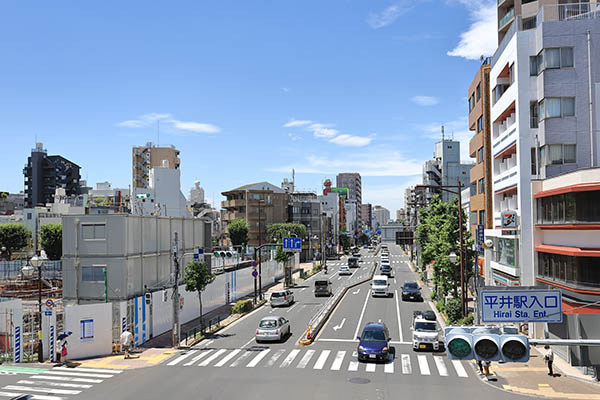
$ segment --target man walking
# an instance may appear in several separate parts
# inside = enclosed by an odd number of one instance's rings
[[[553,371],[553,357],[554,359],[553,351],[550,347],[549,345],[545,345],[544,348],[546,351],[544,358],[548,368],[548,375],[550,376],[554,376]]]
[[[127,329],[125,329],[125,331],[121,334],[120,341],[125,354],[124,358],[127,359],[131,358],[129,352],[131,347],[133,343],[133,336],[131,332]]]

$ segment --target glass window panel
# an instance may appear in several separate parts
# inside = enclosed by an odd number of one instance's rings
[[[82,238],[85,239],[93,239],[94,237],[94,225],[82,225]]]
[[[563,155],[564,163],[575,163],[576,161],[576,145],[565,145],[567,144],[563,145]]]
[[[563,157],[562,156],[562,145],[549,145],[549,154],[548,152],[549,158],[549,163],[552,164],[562,164]]]
[[[565,195],[565,222],[567,223],[571,223],[576,221],[576,201],[575,194],[573,193],[568,193],[566,194]]]
[[[561,55],[561,68],[569,67],[573,67],[573,48],[571,47],[564,47],[560,49]]]
[[[558,48],[553,48],[549,49],[545,49],[545,67],[548,68],[560,68],[560,49]]]
[[[535,56],[531,56],[530,59],[530,76],[535,76],[538,74],[537,57]]]
[[[557,278],[564,281],[566,279],[565,274],[566,259],[567,257],[563,255],[557,256],[558,260],[558,273]]]
[[[561,99],[561,108],[562,116],[574,116],[575,114],[575,98],[571,97],[565,97]]]
[[[100,225],[95,225],[94,234],[94,238],[99,239],[103,239],[106,237],[105,234],[105,225],[103,224],[98,224]]]
[[[546,224],[550,224],[552,223],[551,210],[551,199],[548,197],[544,197],[543,199],[542,197],[543,211],[543,223]]]
[[[546,98],[544,101],[544,105],[546,113],[546,118],[556,117],[560,117],[561,115],[561,99],[559,98]]]
[[[544,67],[543,58],[543,52],[541,52],[537,57],[537,71],[538,75],[542,70],[543,72],[543,65]],[[541,115],[543,115],[542,113]]]

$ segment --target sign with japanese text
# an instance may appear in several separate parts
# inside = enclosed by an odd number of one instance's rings
[[[503,228],[510,229],[508,228],[516,229],[517,227],[517,215],[516,211],[512,211],[508,210],[507,211],[503,211],[501,214],[501,220],[502,228]]]
[[[482,289],[480,293],[481,316],[484,323],[536,322],[562,323],[562,300],[561,291],[552,289],[546,290],[533,288],[529,289],[521,287],[517,290],[500,290]]]

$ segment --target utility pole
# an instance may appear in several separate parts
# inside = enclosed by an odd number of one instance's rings
[[[462,317],[465,318],[466,314],[466,295],[465,290],[464,267],[464,258],[465,254],[464,250],[463,241],[462,208],[462,185],[459,178],[458,181],[458,196],[459,200],[458,205],[458,214],[459,236],[460,258],[460,268],[461,290],[461,305]]]
[[[172,344],[173,347],[178,348],[180,341],[179,309],[179,294],[178,290],[179,272],[178,247],[178,232],[174,232],[174,239],[172,251],[174,264],[173,265],[174,269],[173,276],[173,292],[172,296],[173,314]]]
[[[261,199],[258,200],[259,216],[259,262],[258,277],[259,295],[259,299],[262,300],[263,299],[262,288],[262,253],[262,241],[261,208]]]

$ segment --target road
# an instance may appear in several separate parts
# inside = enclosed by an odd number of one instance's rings
[[[401,397],[425,399],[482,398],[497,400],[518,398],[515,394],[505,392],[480,381],[469,362],[453,362],[445,357],[445,353],[417,352],[412,351],[410,324],[413,311],[426,309],[427,303],[403,302],[398,294],[404,281],[416,281],[416,275],[411,272],[399,247],[390,245],[390,257],[394,273],[390,287],[395,296],[388,298],[372,298],[369,293],[370,286],[368,282],[349,290],[329,319],[312,345],[301,348],[297,343],[309,320],[327,299],[313,297],[312,288],[314,280],[323,277],[323,272],[310,279],[303,285],[293,289],[296,301],[291,307],[274,309],[263,307],[221,331],[218,335],[202,342],[190,350],[178,353],[162,364],[155,367],[110,374],[109,378],[83,378],[103,381],[96,384],[86,383],[89,387],[78,389],[82,394],[54,393],[43,400],[54,400],[78,397],[93,400],[141,398],[146,399],[254,399],[275,398],[298,399],[389,399]],[[372,321],[382,321],[388,326],[395,352],[393,359],[386,363],[378,364],[358,363],[356,359],[357,335],[365,324]],[[254,343],[254,333],[261,318],[268,315],[280,315],[290,320],[293,334],[282,343]],[[348,277],[339,278],[338,267],[342,262],[331,262],[328,276],[337,291],[345,283]],[[363,250],[363,264],[355,273],[363,273],[377,258]],[[80,371],[72,370],[67,372],[102,375],[102,371]],[[78,378],[72,375],[58,375],[69,378]],[[35,379],[20,379],[34,383]]]

